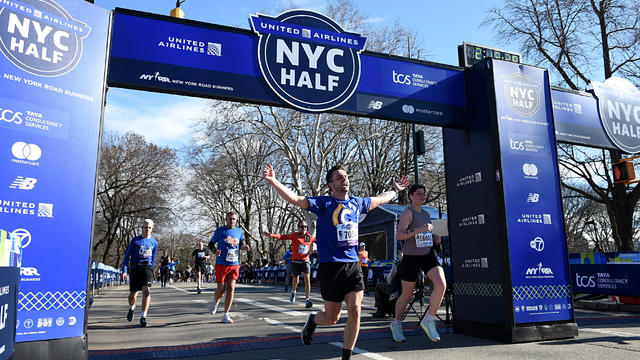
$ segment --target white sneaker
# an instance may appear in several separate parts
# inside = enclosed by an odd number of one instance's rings
[[[435,322],[436,321],[427,321],[425,317],[420,323],[421,328],[423,329],[431,341],[437,342],[441,340],[441,339],[436,329]]]
[[[289,299],[290,303],[294,303],[295,302],[296,294],[295,292],[291,292],[290,294],[290,298]]]
[[[222,321],[222,323],[226,323],[231,324],[233,323],[233,321],[229,315],[228,313],[224,313]]]
[[[211,315],[212,315],[216,314],[218,307],[219,302],[212,302],[209,307],[209,311]]]
[[[391,322],[390,327],[394,341],[399,342],[405,342],[407,341],[404,335],[403,334],[402,324],[396,325],[394,325],[394,322]]]

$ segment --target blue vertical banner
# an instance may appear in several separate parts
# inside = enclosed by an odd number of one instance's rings
[[[573,320],[571,289],[556,149],[556,144],[548,72],[544,69],[498,61],[493,61],[497,118],[500,146],[509,255],[511,271],[514,319],[516,324]]]
[[[15,267],[10,267],[0,266],[0,360],[8,359],[13,353],[15,341],[16,318],[17,312],[16,306],[17,302],[16,292],[18,291],[19,275],[19,269]],[[0,230],[1,233],[5,234],[4,230]]]
[[[14,0],[0,2],[0,165],[0,228],[7,230],[20,240],[22,250],[16,342],[84,336],[86,293],[91,237],[94,191],[104,88],[110,15],[107,11],[81,0]]]

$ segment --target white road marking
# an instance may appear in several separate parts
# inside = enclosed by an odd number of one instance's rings
[[[579,330],[580,331],[590,332],[603,334],[612,335],[623,337],[640,337],[640,334],[621,332],[609,330],[590,328],[586,328],[580,327]]]
[[[247,299],[243,298],[235,298],[235,301],[242,302],[251,305],[267,309],[274,311],[279,312],[292,316],[306,316],[309,314],[301,312],[290,310],[280,307],[268,304]]]
[[[297,328],[286,324],[279,321],[268,318],[263,318],[264,321],[270,324],[278,326],[296,333],[298,333],[302,330],[299,328]]]
[[[361,307],[362,309],[367,310],[377,310],[375,306],[367,304],[365,304],[365,299],[363,299],[363,303]],[[314,301],[318,301],[321,305],[324,301],[321,297],[311,295],[313,296],[310,296],[310,299]],[[343,310],[344,313],[347,310]]]
[[[355,354],[359,354],[364,356],[370,358],[378,360],[392,360],[392,359],[379,354],[370,352],[364,349],[361,349],[357,347],[354,347],[353,352]],[[341,349],[343,348],[343,343],[339,342],[331,342],[328,344],[330,344],[337,347]]]

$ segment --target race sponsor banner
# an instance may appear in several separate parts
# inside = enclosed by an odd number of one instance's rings
[[[0,360],[4,360],[9,358],[13,352],[15,341],[15,331],[17,323],[16,317],[17,311],[17,296],[19,281],[19,268],[13,267],[6,267],[0,266]]]
[[[496,104],[508,242],[512,281],[514,318],[516,324],[568,320],[573,318],[567,251],[559,179],[549,82],[546,70],[499,61],[493,61]]]
[[[0,2],[0,106],[2,110],[0,156],[3,170],[0,175],[0,227],[19,239],[22,250],[16,338],[17,342],[83,336],[95,180],[104,85],[110,13],[84,1],[70,0],[12,0]]]
[[[625,79],[617,77],[611,77],[604,82],[592,81],[593,90],[598,100],[600,119],[607,135],[611,141],[621,150],[627,153],[634,154],[640,152],[640,91],[629,81]]]
[[[573,286],[574,293],[599,294],[608,295],[631,296],[640,296],[640,265],[632,264],[571,264],[571,279]]]
[[[346,32],[326,16],[310,11],[295,10],[272,17],[261,15],[251,16],[250,21],[255,31],[237,29],[117,8],[114,17],[108,85],[211,98],[289,107],[308,112],[324,111],[445,126],[463,127],[465,101],[463,72],[461,68],[419,61],[414,61],[363,51],[367,39],[355,34]]]
[[[598,110],[597,100],[592,94],[567,90],[563,89],[552,88],[553,115],[557,141],[587,146],[609,149],[617,149],[617,147],[609,138],[606,134],[603,127]]]

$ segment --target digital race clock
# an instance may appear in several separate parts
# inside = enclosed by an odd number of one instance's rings
[[[465,67],[470,67],[486,58],[493,58],[516,63],[521,63],[521,54],[484,46],[474,44],[466,42],[463,42],[463,44],[458,46],[459,65]]]

